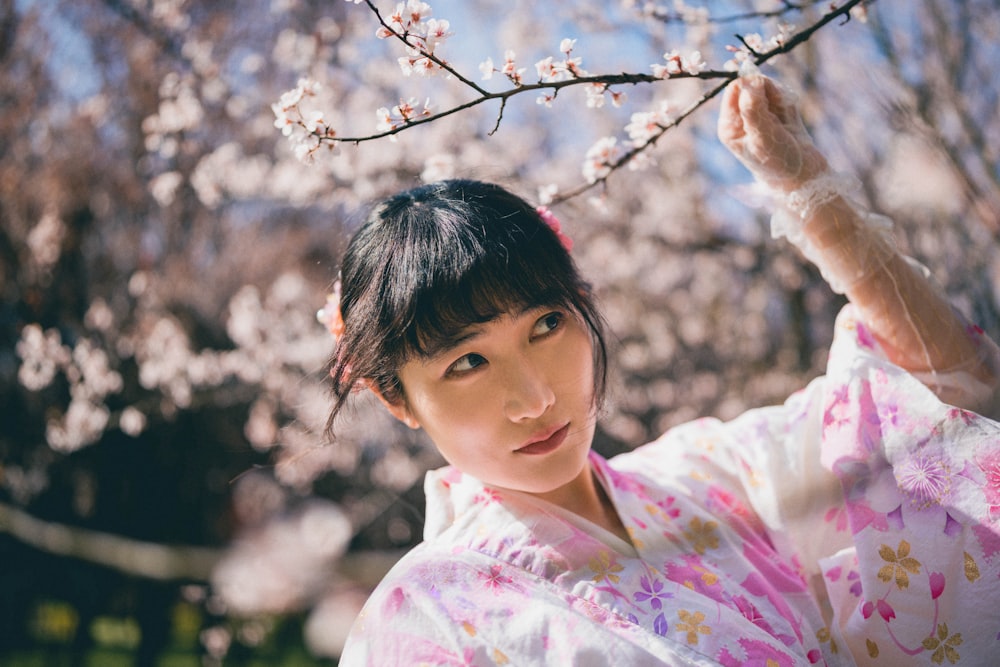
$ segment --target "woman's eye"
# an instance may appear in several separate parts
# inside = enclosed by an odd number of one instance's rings
[[[455,374],[459,374],[470,371],[486,363],[486,359],[479,354],[471,353],[465,355],[453,363],[447,370],[447,375]]]
[[[558,312],[553,312],[545,315],[537,321],[533,333],[534,336],[543,336],[557,329],[563,321],[564,315]]]

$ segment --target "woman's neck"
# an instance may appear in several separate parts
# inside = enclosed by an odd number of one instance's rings
[[[605,529],[626,542],[631,543],[627,530],[605,490],[598,480],[590,465],[584,467],[579,476],[568,484],[546,493],[533,494],[587,520]]]

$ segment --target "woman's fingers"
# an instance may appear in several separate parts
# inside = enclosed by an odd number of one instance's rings
[[[721,106],[717,132],[720,140],[733,151],[734,144],[740,141],[745,134],[743,119],[740,111],[741,81],[737,80],[728,86],[724,93]]]

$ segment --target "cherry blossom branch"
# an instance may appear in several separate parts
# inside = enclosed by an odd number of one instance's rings
[[[729,23],[755,19],[777,18],[793,12],[801,12],[807,7],[829,2],[829,0],[812,0],[808,2],[796,3],[788,0],[784,0],[779,8],[773,10],[759,11],[750,11],[742,13],[719,16],[709,16],[704,8],[693,8],[685,7],[681,9],[672,11],[665,11],[655,8],[647,13],[649,17],[664,23],[682,22],[687,23],[711,23],[716,24]]]
[[[524,83],[525,68],[518,68],[513,51],[507,51],[502,69],[495,68],[490,58],[480,66],[485,80],[500,72],[514,86],[493,93],[465,76],[434,51],[451,35],[448,20],[428,19],[432,9],[421,0],[400,1],[391,17],[384,17],[371,0],[352,0],[357,4],[364,3],[375,15],[380,26],[375,35],[382,39],[396,39],[404,44],[407,54],[397,60],[404,74],[432,75],[443,71],[474,92],[472,99],[440,111],[432,111],[429,99],[420,110],[416,99],[403,100],[391,109],[383,107],[378,110],[379,124],[376,132],[366,135],[341,137],[323,121],[321,111],[304,116],[299,106],[303,97],[314,94],[315,83],[303,81],[272,107],[276,116],[275,125],[294,142],[297,155],[308,162],[322,146],[333,149],[341,142],[357,144],[393,136],[420,125],[433,122],[486,103],[499,101],[500,107],[490,135],[498,131],[508,101],[515,96],[532,92],[542,93],[537,102],[550,106],[560,91],[572,86],[585,86],[588,106],[602,106],[607,92],[616,106],[621,104],[625,94],[612,90],[612,86],[649,84],[668,79],[696,78],[722,81],[675,116],[668,107],[652,112],[635,114],[627,129],[630,138],[623,149],[612,136],[601,139],[588,151],[584,166],[586,183],[547,202],[556,203],[576,196],[606,182],[610,174],[627,164],[637,165],[636,159],[657,143],[662,136],[722,92],[737,75],[735,71],[741,62],[747,61],[759,66],[807,41],[815,32],[839,18],[849,22],[852,10],[875,0],[849,0],[839,7],[834,7],[812,24],[793,34],[782,33],[766,41],[758,35],[736,35],[743,48],[727,47],[736,54],[725,70],[709,70],[698,51],[685,57],[676,52],[664,53],[665,64],[654,65],[652,73],[591,74],[582,68],[582,58],[572,56],[575,40],[565,39],[560,43],[561,62],[549,57],[535,63],[539,80],[535,83]],[[801,9],[804,5],[785,2],[780,12]]]
[[[696,111],[722,92],[739,75],[732,72],[725,72],[724,81],[710,90],[667,123],[656,123],[656,129],[644,140],[634,144],[632,148],[604,162],[600,174],[588,182],[561,194],[553,196],[549,203],[556,204],[576,197],[599,185],[604,185],[612,173],[629,163],[656,144],[665,133],[677,126]],[[850,0],[839,8],[833,9],[810,26],[796,33],[791,37],[776,44],[767,51],[759,52],[750,39],[737,35],[738,38],[752,56],[754,65],[759,66],[779,55],[788,53],[800,44],[806,42],[818,29],[843,16],[846,23],[850,18],[850,11],[856,7],[875,0]]]
[[[405,28],[400,32],[394,25],[404,25],[402,16],[394,16],[392,23],[387,22],[371,0],[363,1],[375,15],[382,28],[376,34],[381,38],[394,37],[400,41],[410,50],[417,51],[418,58],[426,58],[430,63],[447,72],[452,76],[481,95],[489,95],[488,91],[463,75],[434,53],[432,48],[428,51],[426,41],[423,36],[413,34]],[[442,28],[437,39],[442,40],[448,36],[447,30],[451,26],[447,20],[437,22]],[[410,24],[420,24],[421,16],[410,17]],[[414,68],[414,63],[410,62],[410,68]],[[355,141],[349,138],[341,141]],[[414,37],[414,42],[410,41],[410,37]]]

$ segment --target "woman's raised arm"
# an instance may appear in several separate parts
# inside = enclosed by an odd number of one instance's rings
[[[832,172],[803,127],[792,97],[767,77],[752,71],[733,83],[726,91],[719,120],[719,138],[775,196],[779,208],[772,220],[772,234],[789,238],[820,270],[834,291],[846,294],[891,361],[914,374],[945,401],[995,417],[1000,410],[1000,359],[996,345],[955,311],[920,266],[897,251],[891,235],[891,220],[866,211],[852,195],[857,188],[852,178]]]

